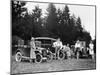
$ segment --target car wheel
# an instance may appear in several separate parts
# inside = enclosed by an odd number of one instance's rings
[[[36,63],[41,63],[42,61],[42,55],[40,53],[36,54],[35,64]]]
[[[60,59],[61,60],[65,58],[65,55],[63,51],[59,50],[58,55],[58,59]]]
[[[47,56],[47,62],[51,62],[53,58],[53,56],[51,52],[49,52]]]
[[[22,58],[22,56],[21,52],[17,52],[15,56],[15,60],[18,62],[21,62]]]

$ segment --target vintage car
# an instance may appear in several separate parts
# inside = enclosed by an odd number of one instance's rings
[[[50,60],[54,58],[54,59],[60,59],[61,60],[61,59],[64,59],[64,57],[65,56],[64,53],[62,49],[58,50],[58,52],[56,52],[56,50],[55,50],[57,48],[53,47],[53,44],[57,40],[53,38],[49,38],[49,37],[39,37],[35,39],[37,41],[41,41],[41,46],[42,48],[46,48],[48,52],[49,51],[49,53],[51,53],[51,56],[48,59],[50,59]],[[48,60],[48,61],[50,61]]]
[[[15,55],[15,59],[17,62],[21,62],[21,60],[26,59],[31,60],[29,61],[35,60],[36,63],[39,63],[43,61],[41,60],[47,60],[45,61],[50,62],[52,60],[53,56],[54,55],[52,55],[55,50],[54,49],[53,47],[52,49],[52,44],[56,39],[45,37],[36,37],[35,40],[35,48],[36,46],[35,50],[35,54],[36,58],[35,59],[31,59],[30,56],[30,52],[31,48],[30,41],[27,41],[26,45],[25,43],[20,44],[20,43],[17,45],[14,46],[17,48]]]

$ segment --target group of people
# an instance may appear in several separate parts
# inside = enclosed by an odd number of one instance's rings
[[[72,51],[69,45],[70,44],[64,45],[63,44],[60,39],[59,37],[54,43],[53,41],[53,46],[55,49],[56,55],[58,52],[58,50],[64,50],[65,53],[66,51],[67,57],[68,58],[72,57],[71,56],[71,51]],[[31,46],[30,57],[32,58],[36,58],[34,50],[35,50],[35,45],[34,38],[32,36],[30,44]],[[89,48],[86,49],[90,52],[89,53],[92,57],[93,60],[94,58],[94,46],[92,40],[89,45]],[[80,51],[81,49],[79,48],[82,48],[79,40],[77,40],[74,47],[76,48],[74,49],[78,49],[78,47]]]
[[[92,41],[90,41],[89,46],[88,48],[87,46],[87,51],[88,51],[90,56],[91,56],[92,59],[94,59],[94,45]],[[82,48],[79,40],[75,43],[75,49],[77,49],[82,50],[83,46]]]
[[[64,45],[63,45],[59,37],[53,44],[53,48],[54,46],[57,54],[58,50],[62,49],[63,50],[66,52],[68,58],[70,58],[72,53],[72,51],[69,45],[70,44]],[[88,48],[87,46],[87,52],[88,50],[89,54],[92,58],[93,60],[94,58],[94,45],[92,41],[91,40]],[[77,40],[74,47],[75,47],[75,50],[82,50],[83,46],[81,46],[81,44],[79,40]]]
[[[70,44],[64,45],[63,45],[59,37],[53,44],[54,49],[55,47],[55,52],[57,55],[59,51],[57,50],[63,50],[67,55],[68,60],[71,56],[71,51],[69,45]]]

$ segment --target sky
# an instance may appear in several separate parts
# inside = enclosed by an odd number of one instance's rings
[[[70,12],[70,15],[73,15],[74,14],[76,18],[79,17],[81,18],[82,25],[85,29],[86,30],[89,32],[93,40],[95,37],[95,7],[93,6],[89,6],[75,5],[71,5],[67,4],[69,8]],[[38,3],[34,2],[36,3],[32,2],[27,2],[26,6],[24,7],[27,7],[29,12],[33,11],[31,10],[34,9],[36,5],[40,6],[38,7],[42,9],[42,15],[43,13],[42,17],[46,16],[46,12],[48,12],[46,10],[48,6],[48,3]],[[56,8],[59,9],[57,8],[63,9],[65,5],[63,4],[55,4]]]

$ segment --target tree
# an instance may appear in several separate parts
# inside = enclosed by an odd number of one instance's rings
[[[68,25],[70,17],[69,11],[69,7],[66,5],[65,5],[62,15],[62,19],[65,25],[66,23]]]
[[[22,14],[24,11],[25,13],[27,9],[25,8],[24,7],[26,3],[25,2],[17,1],[11,1],[11,5],[12,11],[11,10],[12,16],[12,35],[19,35],[18,31],[17,33],[18,29],[16,28],[18,28],[21,21],[23,17],[22,18]]]
[[[33,36],[41,36],[42,35],[41,31],[42,33],[42,17],[41,19],[42,12],[41,14],[42,10],[38,7],[40,6],[35,6],[35,8],[32,13],[32,15],[34,22],[34,27],[36,27],[32,30],[35,30],[35,33],[33,33]]]
[[[26,3],[25,2],[17,1],[12,0],[11,2],[12,14],[12,22],[13,22],[20,18],[21,16],[22,18],[22,13],[26,11],[27,9],[24,7]]]
[[[32,36],[33,34],[31,33],[35,32],[34,29],[34,23],[32,15],[31,15],[27,13],[26,13],[24,17],[23,16],[21,23],[20,21],[19,29],[20,27],[19,31],[20,30],[19,32],[21,37],[25,40],[29,40]],[[22,32],[22,33],[21,34],[21,32]]]
[[[56,34],[60,37],[61,36],[61,32],[62,32],[61,28],[60,28],[62,24],[62,18],[61,20],[62,16],[62,10],[61,12],[60,7],[57,11],[57,23],[56,30]]]
[[[59,23],[60,25],[59,25],[59,28],[60,28],[60,36],[63,42],[65,42],[65,43],[67,42],[67,43],[70,43],[70,31],[72,31],[70,29],[71,26],[70,26],[69,22],[70,23],[70,14],[69,14],[69,7],[66,4],[63,10],[61,11],[59,10],[59,14],[60,14],[60,23]],[[65,41],[66,41],[66,42]]]
[[[20,1],[12,1],[12,20],[13,18],[12,25],[12,35],[16,35],[20,37],[25,40],[29,40],[32,36],[37,37],[35,36],[40,36],[40,33],[38,33],[42,31],[40,29],[41,27],[41,10],[37,5],[35,8],[32,13],[33,14],[29,14],[27,10],[22,10],[25,9],[24,7],[26,3],[24,3]],[[22,13],[25,12],[24,16],[23,17]]]
[[[85,30],[84,32],[84,28],[82,28],[81,20],[80,17],[78,17],[76,23],[77,35],[77,39],[78,39],[86,41],[88,47],[88,45],[91,39],[90,33]]]
[[[20,29],[19,33],[22,35],[19,36],[21,36],[26,40],[27,40],[31,39],[32,35],[33,37],[40,36],[41,28],[41,17],[40,19],[41,15],[41,9],[37,6],[35,6],[35,10],[34,8],[32,14],[30,14],[27,12],[24,17],[23,17],[19,27],[20,28],[19,31]],[[22,32],[23,33],[21,33],[21,32]]]
[[[70,28],[69,26],[70,34],[72,36],[68,36],[70,37],[70,41],[72,41],[69,43],[74,44],[74,40],[75,42],[77,38],[77,34],[76,23],[76,18],[74,14],[71,16],[70,15],[69,24]]]
[[[55,34],[56,30],[57,22],[57,15],[55,6],[51,3],[50,3],[47,9],[48,14],[47,12],[46,26],[47,30],[51,31],[50,32]]]
[[[77,28],[78,31],[81,32],[83,30],[80,17],[78,17],[76,22]]]

